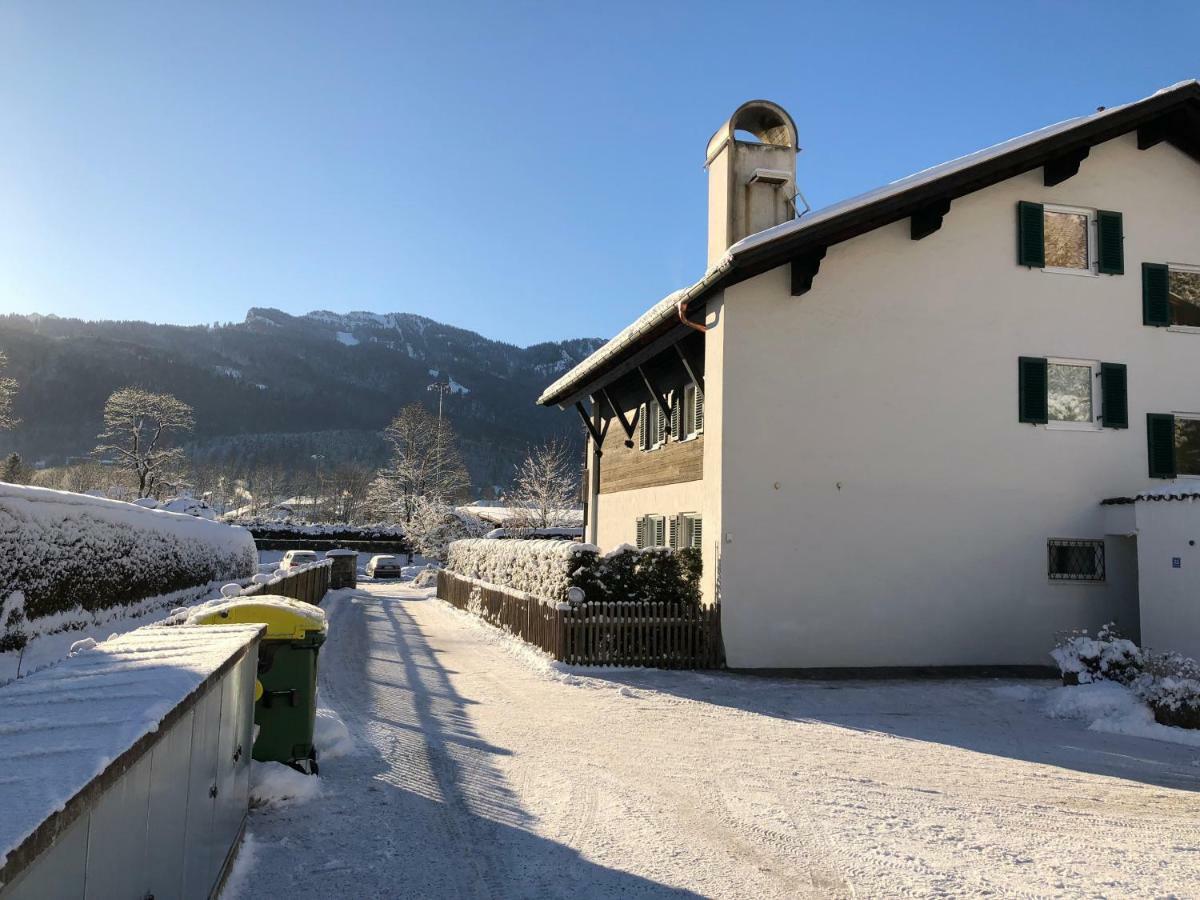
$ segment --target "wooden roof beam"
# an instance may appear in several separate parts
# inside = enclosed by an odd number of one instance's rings
[[[1087,158],[1090,152],[1090,146],[1085,146],[1053,159],[1046,163],[1043,168],[1043,175],[1044,185],[1048,187],[1057,185],[1076,175],[1083,160]]]
[[[791,275],[791,296],[800,296],[811,290],[813,281],[820,268],[820,264],[826,253],[826,247],[821,247],[795,257],[791,261],[790,265]]]
[[[942,200],[935,201],[914,213],[910,220],[910,236],[913,241],[920,240],[938,231],[942,226],[944,216],[948,214],[951,204],[951,200],[947,198]]]

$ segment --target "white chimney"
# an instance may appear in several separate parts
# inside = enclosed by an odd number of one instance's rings
[[[745,237],[794,218],[796,156],[799,150],[794,122],[782,107],[766,100],[755,100],[742,104],[708,142],[706,164],[709,188],[708,263],[710,267],[723,256],[728,247]],[[742,140],[737,137],[738,131],[752,135],[758,140]]]

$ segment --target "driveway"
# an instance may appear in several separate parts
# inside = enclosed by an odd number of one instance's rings
[[[322,766],[322,796],[304,803],[256,810],[238,882],[250,897],[608,897],[1155,896],[1200,894],[1200,748],[1089,731],[1079,722],[1047,719],[1040,710],[1045,681],[802,682],[717,673],[593,670],[583,675],[564,672],[512,639],[406,584],[370,584],[329,595],[330,638],[321,655],[320,699],[342,716],[355,740],[355,750]]]

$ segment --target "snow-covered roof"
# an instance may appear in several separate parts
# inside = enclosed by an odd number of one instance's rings
[[[691,300],[719,288],[744,261],[801,240],[810,233],[824,232],[844,219],[887,205],[916,192],[922,193],[969,173],[986,168],[1027,151],[1057,145],[1079,134],[1080,138],[1094,135],[1097,141],[1109,139],[1139,126],[1130,113],[1160,114],[1169,103],[1200,100],[1200,81],[1188,80],[1164,88],[1149,97],[1057,123],[940,164],[747,237],[731,246],[720,260],[690,287],[669,294],[617,335],[545,389],[537,401],[544,406],[562,402],[581,389],[611,361],[659,330],[664,324],[677,317],[677,304],[684,299]],[[911,215],[911,211],[898,210],[889,219],[885,213],[864,231]],[[1001,175],[1007,178],[1045,163],[1034,159],[1022,169]],[[979,183],[955,193],[960,196],[987,185]],[[787,261],[779,259],[774,266]]]
[[[262,625],[237,625],[196,628],[143,627],[112,639],[22,679],[0,687],[0,837],[0,884],[10,880],[60,829],[48,820],[65,810],[90,785],[102,779],[109,770],[123,771],[122,757],[148,736],[172,723],[181,704],[228,667],[260,633]]]

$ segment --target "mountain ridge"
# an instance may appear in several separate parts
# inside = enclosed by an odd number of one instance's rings
[[[35,314],[0,316],[0,349],[9,356],[8,372],[20,385],[14,409],[23,422],[12,432],[0,433],[0,450],[54,463],[90,452],[100,427],[103,403],[111,391],[131,383],[174,394],[194,406],[198,425],[189,448],[198,459],[243,467],[262,457],[303,466],[306,451],[328,434],[333,459],[378,465],[387,454],[380,432],[401,407],[415,401],[436,410],[436,395],[426,389],[433,380],[449,379],[455,390],[444,398],[445,412],[461,437],[475,485],[504,485],[527,447],[556,436],[581,446],[578,423],[557,412],[533,405],[543,385],[586,357],[604,342],[596,337],[543,342],[523,348],[411,313],[334,312],[319,309],[299,316],[269,307],[252,307],[242,322],[210,325],[172,325],[123,320],[88,321]]]

